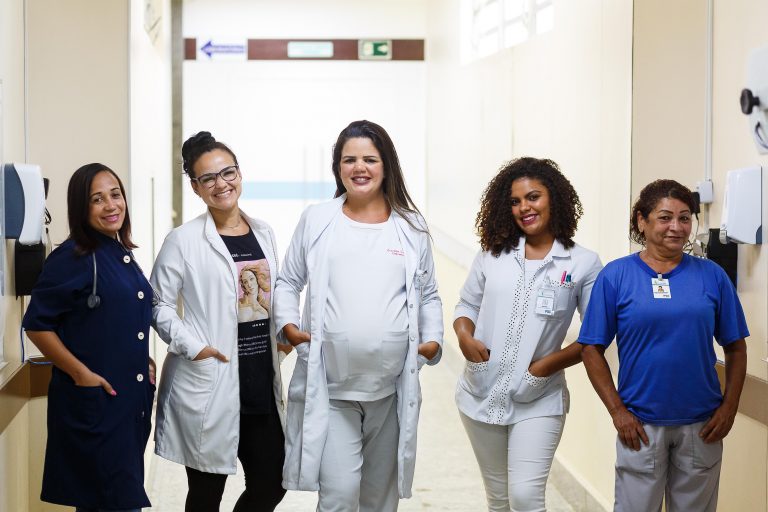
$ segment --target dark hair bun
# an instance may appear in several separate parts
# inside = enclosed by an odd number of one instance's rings
[[[216,141],[209,131],[201,131],[190,137],[183,143],[181,151],[182,155],[184,172],[191,173],[191,167],[198,156],[206,151],[206,149],[213,147]]]

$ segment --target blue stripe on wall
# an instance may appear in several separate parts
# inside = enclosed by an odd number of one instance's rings
[[[263,199],[278,200],[283,199],[306,200],[329,199],[333,198],[336,188],[335,182],[323,182],[319,181],[309,182],[259,182],[249,181],[243,183],[243,190],[241,199],[250,200]]]

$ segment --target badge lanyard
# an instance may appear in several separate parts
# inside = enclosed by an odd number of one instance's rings
[[[669,283],[669,279],[663,279],[662,274],[658,274],[656,278],[652,278],[651,280],[654,299],[671,299],[671,288]]]

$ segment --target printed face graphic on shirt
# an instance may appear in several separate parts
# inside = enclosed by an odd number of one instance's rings
[[[236,262],[239,273],[238,308],[238,322],[246,322],[270,318],[270,296],[271,292],[269,267],[266,259]]]

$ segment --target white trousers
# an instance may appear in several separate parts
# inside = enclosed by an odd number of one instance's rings
[[[639,452],[625,447],[617,437],[616,444],[617,453],[614,510],[618,512],[648,512],[661,511],[662,501],[666,494],[666,511],[671,512],[716,512],[722,453],[722,441],[706,445],[698,435],[705,422],[693,424],[678,426],[664,426],[642,425],[649,439],[649,445],[641,444]]]
[[[463,423],[476,457],[484,481],[489,512],[545,512],[545,489],[554,454],[561,438],[566,415],[539,417],[522,421],[512,425],[493,425],[473,420],[460,412]]]
[[[330,400],[329,427],[320,467],[318,512],[393,512],[397,510],[399,499],[397,483],[397,456],[399,432],[396,393],[379,400],[368,402],[340,400]]]

